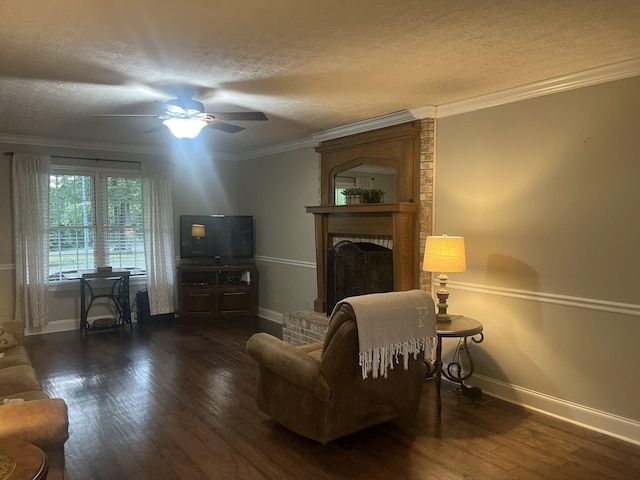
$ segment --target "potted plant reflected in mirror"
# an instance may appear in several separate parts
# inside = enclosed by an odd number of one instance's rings
[[[343,189],[342,193],[345,197],[346,201],[346,205],[353,205],[360,204],[364,203],[364,198],[366,190],[361,188],[352,187],[352,188]]]
[[[367,203],[383,203],[384,200],[385,190],[381,189],[368,189],[364,195],[365,201]]]

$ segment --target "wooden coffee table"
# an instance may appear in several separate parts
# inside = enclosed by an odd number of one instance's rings
[[[48,461],[46,456],[42,450],[34,445],[18,439],[0,438],[0,480],[42,480],[46,479],[48,470]]]

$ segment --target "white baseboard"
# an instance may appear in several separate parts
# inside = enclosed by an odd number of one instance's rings
[[[27,336],[62,332],[75,330],[79,330],[80,326],[80,319],[66,319],[53,321],[39,329],[28,329],[25,333]],[[283,313],[263,308],[258,308],[258,316],[267,320],[280,324],[282,324],[282,314]],[[132,322],[136,323],[133,314],[132,316]]]
[[[68,331],[79,330],[80,328],[80,319],[65,319],[63,320],[58,320],[52,321],[43,327],[38,329],[27,329],[24,334],[28,336],[33,335],[48,334]],[[132,316],[132,323],[137,323],[132,314]],[[96,318],[89,318],[89,321],[92,322]]]
[[[279,324],[283,323],[282,317],[282,313],[264,308],[258,307],[258,316],[265,319]]]
[[[469,383],[474,386],[480,387],[486,394],[529,409],[561,419],[568,422],[623,440],[640,446],[640,422],[611,414],[527,389],[478,374],[474,374]]]
[[[36,335],[54,333],[74,330],[78,330],[80,327],[80,319],[66,319],[64,320],[60,320],[52,321],[43,327],[36,329],[28,328],[25,333],[25,335]]]

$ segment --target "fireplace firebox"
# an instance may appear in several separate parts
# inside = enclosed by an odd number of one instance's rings
[[[327,317],[331,314],[334,307],[339,301],[347,297],[372,293],[390,292],[394,290],[393,273],[393,254],[392,250],[377,244],[368,242],[353,242],[349,240],[343,240],[327,250]]]

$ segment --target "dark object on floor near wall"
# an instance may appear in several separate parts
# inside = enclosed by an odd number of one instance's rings
[[[157,315],[150,315],[150,311],[148,293],[146,289],[138,291],[136,295],[136,318],[139,323],[162,321],[174,321],[174,313],[161,314]]]

